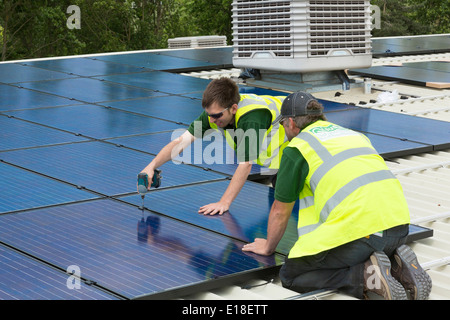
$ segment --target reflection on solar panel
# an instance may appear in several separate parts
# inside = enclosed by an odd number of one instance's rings
[[[202,93],[209,80],[178,75],[174,71],[219,68],[231,66],[232,48],[209,49],[133,53],[0,64],[0,251],[0,299],[126,299],[158,294],[195,285],[211,286],[218,281],[279,267],[296,237],[295,213],[291,219],[288,231],[279,246],[277,255],[266,257],[243,253],[239,248],[246,242],[265,234],[268,215],[273,198],[273,189],[251,182],[247,183],[228,212],[221,216],[210,217],[197,214],[198,206],[217,201],[226,188],[237,164],[234,153],[212,149],[208,143],[193,146],[183,154],[193,161],[181,164],[169,162],[161,167],[163,179],[161,188],[146,195],[144,214],[138,209],[142,201],[136,193],[136,176],[173,137],[174,132],[179,134],[200,114]],[[437,121],[400,115],[387,117],[383,113],[322,100],[330,120],[367,134],[381,154],[397,156],[448,147],[449,127]],[[66,269],[72,264],[80,267],[83,290],[68,289]],[[241,87],[242,92],[287,95],[266,89]],[[252,174],[260,175],[260,168],[254,165]],[[39,277],[31,279],[31,271],[39,273]],[[233,154],[233,163],[226,162],[229,154]],[[421,127],[420,134],[412,129]]]
[[[261,257],[241,252],[243,242],[232,239],[162,216],[151,214],[142,215],[141,211],[136,207],[110,200],[98,200],[83,203],[42,209],[15,215],[5,215],[0,217],[0,240],[29,254],[40,258],[64,270],[73,265],[78,266],[82,276],[98,285],[127,298],[134,298],[140,296],[246,271],[262,269],[275,265],[282,260],[278,257]]]
[[[149,210],[157,212],[221,234],[247,242],[252,241],[256,238],[266,237],[268,217],[274,199],[273,188],[254,182],[248,182],[232,204],[228,212],[223,215],[207,216],[198,213],[198,209],[204,205],[218,201],[228,186],[229,181],[214,182],[184,187],[151,192],[146,197],[146,206]],[[297,214],[292,214],[286,233],[277,249],[279,253],[287,254],[297,239]],[[141,205],[141,200],[138,195],[119,198],[123,201],[137,205]],[[249,206],[249,199],[259,199],[254,201]],[[293,210],[298,212],[298,206]]]

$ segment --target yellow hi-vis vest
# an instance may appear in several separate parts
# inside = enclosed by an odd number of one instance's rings
[[[289,144],[283,126],[279,123],[276,124],[270,126],[264,133],[258,157],[255,163],[270,169],[278,169],[282,154],[283,149]],[[272,96],[248,94],[241,94],[241,97],[235,117],[235,128],[238,128],[239,119],[246,113],[259,109],[265,109],[270,111],[272,115],[272,122],[277,118],[280,113],[282,103],[285,97],[283,96]],[[219,130],[225,135],[228,144],[235,150],[237,149],[232,135],[228,131],[218,127],[218,126],[209,119],[210,127],[214,129]],[[252,134],[261,135],[260,131]],[[250,133],[243,133],[248,137]]]
[[[288,146],[298,148],[309,165],[309,173],[306,179],[305,184],[299,196],[298,239],[290,251],[289,258],[313,255],[361,238],[399,225],[408,224],[410,220],[409,210],[400,183],[388,168],[381,156],[375,150],[366,136],[356,132],[325,121],[320,120],[303,129],[297,136],[293,138]]]

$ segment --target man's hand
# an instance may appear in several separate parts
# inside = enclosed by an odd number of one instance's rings
[[[278,244],[280,241],[286,229],[290,215],[294,206],[295,202],[288,203],[284,203],[279,201],[275,199],[272,205],[271,211],[269,217],[267,232],[267,240],[260,238],[256,238],[254,242],[244,245],[242,249],[243,251],[247,251],[262,255],[270,255],[274,253]]]
[[[141,173],[146,173],[148,177],[148,184],[149,182],[147,189],[149,192],[151,186],[154,173],[154,170],[148,167],[141,171]],[[138,182],[137,184],[137,188],[138,192],[139,192]]]
[[[222,202],[215,202],[217,203],[212,203],[201,207],[198,212],[199,213],[206,215],[214,215],[218,213],[221,215],[227,211],[229,210],[229,205],[226,204]]]
[[[244,245],[242,249],[244,251],[256,253],[256,254],[268,256],[274,253],[274,251],[268,248],[268,244],[266,239],[258,238],[256,238],[254,242]]]

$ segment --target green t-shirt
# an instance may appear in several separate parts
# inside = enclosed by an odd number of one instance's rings
[[[280,167],[278,171],[275,189],[275,199],[284,203],[290,203],[298,200],[300,192],[303,188],[306,178],[309,172],[309,165],[299,150],[294,147],[286,147],[283,152],[280,164]]]
[[[258,134],[261,130],[266,130],[271,126],[272,120],[271,112],[268,110],[257,109],[249,112],[241,116],[236,127],[233,124],[228,126],[224,129],[234,133],[233,135],[239,162],[255,161],[258,158],[259,152],[263,137],[259,134],[254,135],[257,139],[256,145],[250,145],[250,140],[244,136],[247,130],[253,129]],[[191,124],[188,129],[191,134],[197,138],[203,138],[206,131],[211,129],[207,113],[204,110],[201,115],[195,120]],[[199,128],[201,128],[201,133],[199,129]]]

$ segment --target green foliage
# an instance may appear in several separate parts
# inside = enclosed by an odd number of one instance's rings
[[[227,35],[228,43],[232,44],[232,0],[20,0],[0,0],[0,60],[8,60],[95,53],[166,48],[168,38],[187,36]],[[372,4],[378,5],[382,12],[382,29],[373,31],[374,36],[408,35],[450,32],[450,1],[434,0],[372,0]],[[81,29],[69,29],[66,24],[71,14],[66,11],[70,5],[77,5],[81,11]]]
[[[446,33],[450,32],[450,1],[434,0],[372,0],[370,4],[379,6],[381,10],[381,30],[373,30],[372,35],[376,37],[389,36],[399,36],[416,35],[431,34]]]

